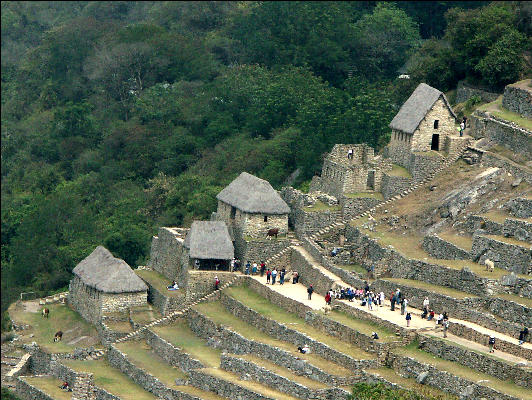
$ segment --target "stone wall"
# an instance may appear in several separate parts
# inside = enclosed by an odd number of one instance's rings
[[[55,400],[55,399],[38,388],[33,386],[24,379],[26,377],[17,377],[16,384],[16,392],[17,398],[20,398],[22,400]]]
[[[494,167],[502,168],[514,176],[514,177],[522,179],[528,183],[532,185],[532,171],[528,168],[524,166],[518,164],[506,158],[494,153],[487,151],[482,154],[481,162],[483,166]]]
[[[184,238],[175,228],[161,227],[158,232],[158,236],[154,237],[152,241],[152,248],[150,256],[150,264],[151,268],[162,274],[171,281],[176,280],[181,287],[186,285],[188,265],[189,261],[183,249]]]
[[[473,260],[483,263],[487,259],[492,260],[496,267],[502,268],[511,271],[522,274],[532,274],[532,256],[531,246],[525,247],[506,242],[490,237],[478,235],[474,235],[471,253]]]
[[[512,215],[519,218],[532,218],[532,198],[514,198],[505,204],[505,208],[507,208]]]
[[[215,271],[189,271],[188,284],[186,288],[185,302],[189,304],[194,301],[211,293],[215,290],[214,285],[216,275],[220,281],[220,287],[234,278],[235,274],[231,272]]]
[[[514,323],[521,325],[529,325],[532,320],[532,309],[521,304],[501,298],[494,297],[487,300],[486,303],[486,308],[491,312],[504,318],[508,321]]]
[[[522,154],[530,158],[532,154],[532,141],[530,138],[532,134],[530,131],[511,124],[507,121],[502,120],[487,113],[476,110],[469,119],[471,128],[470,133],[475,139],[485,137],[498,143],[514,151]]]
[[[333,211],[327,210],[319,212],[308,212],[303,209],[296,209],[294,213],[294,226],[296,234],[299,237],[306,235],[315,233],[337,221],[341,215],[341,211]]]
[[[388,175],[384,173],[382,180],[381,192],[383,195],[385,201],[403,192],[409,188],[413,183],[412,178],[393,176]]]
[[[411,149],[413,151],[425,152],[431,150],[432,134],[439,134],[440,151],[446,136],[451,135],[456,133],[456,122],[441,96],[434,104],[429,112],[425,116],[412,136]],[[434,123],[435,119],[439,121],[437,129],[434,129]]]
[[[343,196],[340,200],[340,204],[342,208],[342,218],[345,220],[349,220],[361,214],[365,211],[374,207],[378,204],[382,202],[382,200],[376,198],[366,197],[351,198]]]
[[[241,262],[242,268],[244,268],[248,260],[252,265],[255,261],[258,265],[262,261],[264,261],[276,254],[277,254],[287,247],[291,245],[290,240],[286,238],[259,239],[249,240],[247,241],[242,239],[242,237],[237,234],[235,236],[235,255]]]
[[[178,367],[185,371],[206,367],[199,361],[192,358],[187,354],[183,352],[169,342],[150,330],[145,330],[145,336],[147,343],[151,346],[155,353],[163,359],[170,365]]]
[[[477,230],[481,229],[485,232],[492,235],[503,235],[503,224],[501,224],[479,215],[468,215],[465,221],[455,224],[455,228],[459,230],[463,230],[471,234],[475,233]]]
[[[58,379],[63,381],[67,381],[71,387],[73,387],[77,378],[81,374],[70,367],[60,363],[56,363],[52,369],[51,374]],[[120,398],[110,393],[104,389],[97,386],[93,386],[93,391],[95,395],[95,400],[121,400]]]
[[[101,302],[101,308],[102,312],[116,312],[129,310],[130,306],[131,307],[147,305],[147,291],[141,291],[143,292],[123,293],[104,293],[100,296]]]
[[[507,109],[523,116],[526,118],[532,119],[532,87],[520,87],[509,85],[505,87],[502,105]],[[528,80],[528,84],[530,85],[530,80]]]
[[[500,94],[491,92],[478,88],[476,88],[468,85],[463,81],[458,82],[455,102],[456,104],[465,102],[474,96],[478,96],[482,102],[493,102],[498,98]]]
[[[441,238],[435,234],[431,235],[425,236],[422,244],[422,248],[428,253],[432,256],[439,259],[443,259],[466,260],[471,258],[470,253],[463,249]]]
[[[75,274],[69,285],[69,294],[67,298],[67,302],[86,320],[94,324],[100,323],[101,315],[101,302],[100,297],[103,293],[93,288],[82,283],[84,282],[77,276]]]
[[[177,297],[173,297],[167,296],[159,291],[156,287],[151,285],[148,281],[145,281],[148,287],[148,299],[149,303],[153,305],[162,315],[166,315],[172,312],[180,309],[184,306],[185,300],[185,293],[182,293],[182,296]]]
[[[518,240],[522,241],[526,241],[532,243],[532,222],[507,218],[504,223],[503,230],[503,235],[509,237],[513,237]]]
[[[407,168],[412,175],[414,182],[418,182],[422,181],[426,177],[430,175],[440,168],[444,161],[444,158],[442,154],[433,152],[431,153],[425,153],[413,152],[410,156],[410,160],[409,165]]]
[[[448,372],[439,370],[428,364],[421,363],[411,357],[395,356],[391,363],[393,368],[402,376],[410,378],[417,378],[421,373],[428,372],[424,384],[428,385],[458,396],[462,399],[478,399],[482,398],[504,400],[518,400],[517,398],[501,393],[490,388],[456,376]]]
[[[308,287],[311,283],[315,291],[323,295],[335,285],[335,281],[327,276],[324,276],[318,268],[313,266],[312,261],[304,256],[301,252],[296,249],[293,250],[291,256],[291,268],[299,273],[299,282]]]

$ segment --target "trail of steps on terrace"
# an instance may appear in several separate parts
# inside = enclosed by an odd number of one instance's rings
[[[505,380],[501,380],[491,375],[485,374],[464,366],[458,363],[450,361],[437,357],[432,354],[416,348],[417,344],[414,343],[408,346],[394,349],[392,352],[398,355],[410,358],[422,364],[426,364],[435,368],[440,371],[444,371],[450,374],[481,386],[484,386],[517,399],[532,399],[532,393],[530,389],[516,385],[512,382]],[[394,362],[394,369],[401,368],[400,363],[397,359]],[[451,393],[455,388],[449,387]]]
[[[87,372],[93,374],[95,386],[99,387],[116,396],[123,400],[153,400],[157,397],[139,385],[134,382],[126,375],[122,373],[119,369],[115,368],[109,364],[108,360],[104,358],[96,361],[64,360],[61,363],[77,372]]]

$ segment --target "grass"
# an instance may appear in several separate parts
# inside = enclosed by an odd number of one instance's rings
[[[171,325],[167,326],[154,327],[152,330],[163,338],[171,343],[175,346],[180,348],[192,357],[198,360],[208,367],[219,367],[220,361],[221,350],[209,347],[204,340],[196,336],[189,328],[185,320],[178,320]]]
[[[480,385],[486,386],[518,398],[527,399],[532,399],[531,393],[529,388],[520,387],[509,381],[504,381],[496,378],[490,375],[484,374],[454,362],[442,359],[417,348],[418,342],[414,342],[402,348],[394,348],[394,352],[401,355],[411,357],[420,362],[429,364],[440,370],[448,372],[453,375],[458,376],[471,381],[476,382]],[[478,382],[482,380],[484,382]]]
[[[382,193],[378,192],[358,192],[356,193],[344,193],[343,196],[347,198],[372,198],[380,200],[384,200]]]
[[[526,167],[526,165],[529,160],[526,156],[520,153],[513,152],[513,151],[501,145],[496,145],[494,146],[489,148],[489,151],[509,159],[514,162],[521,165]]]
[[[124,400],[156,400],[155,396],[145,390],[130,379],[119,370],[111,366],[106,359],[100,360],[85,361],[69,360],[65,360],[61,362],[77,371],[89,372],[94,374],[95,385],[104,389]]]
[[[131,317],[134,322],[141,325],[145,325],[150,323],[162,317],[162,315],[155,308],[150,305],[146,305],[144,306],[140,306],[131,308]]]
[[[308,207],[304,207],[303,210],[307,212],[323,212],[328,211],[333,212],[342,210],[340,205],[335,205],[331,206],[322,202],[318,200],[312,206]]]
[[[422,289],[441,294],[449,296],[458,299],[471,298],[475,298],[479,296],[477,296],[450,288],[442,286],[435,285],[421,281],[408,279],[396,278],[385,278],[383,280],[392,282],[411,287]]]
[[[77,347],[85,347],[98,343],[97,334],[96,329],[87,322],[76,312],[66,305],[60,304],[51,304],[36,307],[36,312],[28,311],[24,310],[24,304],[18,304],[14,303],[9,309],[9,314],[12,320],[19,324],[29,324],[30,328],[24,330],[21,336],[22,340],[26,343],[35,341],[44,349],[51,353],[56,353],[71,352]],[[57,342],[53,342],[53,337],[58,330],[63,331],[63,337],[61,341]],[[41,313],[44,307],[50,309],[49,318],[43,318]],[[87,337],[71,345],[67,342],[82,336],[87,336]],[[30,338],[31,334],[35,335]]]
[[[162,294],[163,296],[175,298],[184,297],[184,293],[182,289],[175,291],[168,291],[167,286],[173,283],[167,278],[163,275],[155,271],[151,270],[138,270],[133,270],[140,278],[149,283],[149,285]]]
[[[265,334],[257,328],[236,317],[230,313],[218,302],[203,303],[194,307],[197,311],[211,319],[216,323],[226,326],[233,331],[238,333],[248,339],[282,349],[290,353],[295,356],[306,360],[313,365],[329,373],[341,376],[349,376],[353,373],[345,368],[321,357],[313,353],[307,354],[302,354],[297,351],[297,347],[290,343],[282,341]]]
[[[219,369],[203,369],[202,372],[233,383],[263,395],[266,397],[279,400],[296,400],[296,398],[284,393],[272,389],[271,390],[269,386],[263,385],[255,381],[247,380],[241,380],[237,374],[227,371]]]
[[[366,335],[371,336],[373,332],[376,332],[379,336],[381,342],[392,342],[398,339],[397,338],[394,333],[383,327],[375,323],[361,319],[355,317],[344,312],[340,311],[332,310],[326,317],[331,319],[347,326],[357,331]]]
[[[495,235],[483,235],[485,236],[492,239],[502,242],[526,248],[531,250],[532,246],[530,243],[522,241],[517,240],[513,238]]]
[[[392,167],[391,171],[385,173],[390,176],[409,178],[413,178],[410,172],[405,168],[396,164],[393,164]]]
[[[467,251],[471,251],[473,241],[471,237],[467,236],[462,236],[452,232],[441,232],[443,233],[438,233],[438,236],[447,241],[457,246],[458,247]]]
[[[512,112],[508,110],[502,106],[502,102],[503,96],[501,95],[493,102],[482,105],[476,109],[480,111],[488,112],[493,115],[502,119],[513,122],[529,130],[532,130],[532,120],[523,117],[516,113]]]
[[[140,341],[130,341],[128,342],[123,342],[116,345],[119,350],[126,354],[129,360],[138,367],[143,369],[160,380],[169,387],[173,387],[176,386],[175,381],[176,378],[185,379],[186,375],[179,369],[168,364],[157,355],[147,343]]]
[[[365,277],[368,273],[368,272],[365,267],[362,266],[358,264],[336,264],[337,267],[345,270],[355,272],[361,274]]]
[[[498,297],[507,300],[513,301],[517,303],[527,307],[532,308],[532,299],[524,297],[521,297],[517,295],[504,293],[499,293],[495,295],[494,296],[494,297]]]
[[[131,324],[127,321],[105,321],[105,324],[112,330],[117,332],[126,333],[132,332]]]
[[[247,287],[240,286],[238,287],[231,287],[227,289],[227,294],[231,296],[265,317],[287,326],[316,340],[321,342],[338,351],[351,356],[356,359],[368,359],[373,358],[373,356],[359,348],[348,343],[342,341],[334,336],[328,335],[306,324],[304,320],[272,303],[267,299]]]
[[[424,156],[437,157],[441,158],[443,157],[440,152],[433,150],[429,150],[431,151],[417,151],[412,153],[416,153],[414,154]]]
[[[59,400],[70,400],[72,396],[72,392],[67,392],[60,389],[59,387],[63,382],[58,379],[51,377],[45,376],[40,377],[24,377],[23,379],[30,384],[35,387],[41,390],[52,398]]]
[[[441,400],[457,400],[457,397],[444,392],[435,388],[417,383],[414,378],[406,378],[402,377],[396,373],[393,369],[389,368],[379,368],[377,369],[370,369],[366,370],[366,372],[378,375],[390,382],[394,383],[400,386],[405,389],[414,391],[419,394],[426,395],[430,395],[436,397],[440,396]]]

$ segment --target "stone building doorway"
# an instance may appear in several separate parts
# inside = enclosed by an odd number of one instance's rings
[[[366,188],[368,190],[375,190],[375,170],[369,170],[368,173]]]
[[[439,134],[434,134],[432,135],[431,150],[439,151]]]

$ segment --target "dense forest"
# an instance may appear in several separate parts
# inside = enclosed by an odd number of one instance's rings
[[[497,91],[530,71],[532,3],[528,2],[172,2],[1,2],[2,65],[1,184],[2,329],[7,328],[6,307],[23,291],[35,291],[41,296],[66,289],[72,268],[100,243],[134,267],[147,261],[151,237],[160,225],[189,225],[193,219],[206,219],[215,208],[215,195],[244,169],[280,187],[288,182],[304,189],[321,166],[322,156],[335,143],[368,143],[379,150],[389,141],[388,123],[411,92],[421,80],[444,91],[453,90],[460,79]],[[401,70],[407,72],[411,79],[398,79]]]

